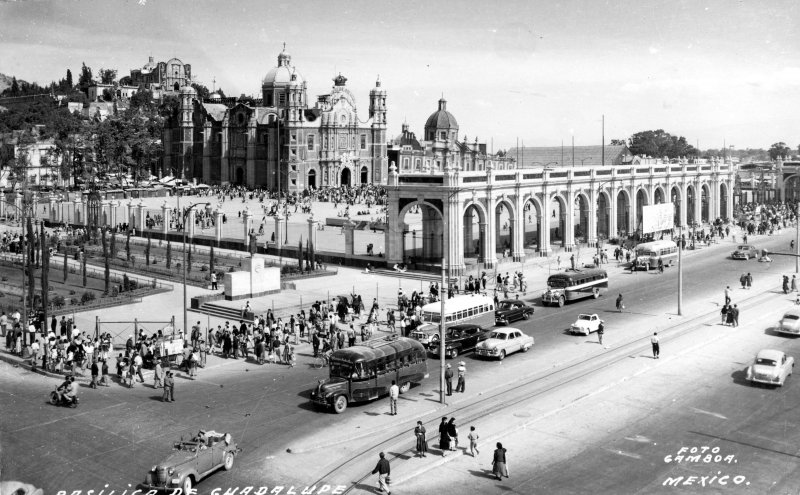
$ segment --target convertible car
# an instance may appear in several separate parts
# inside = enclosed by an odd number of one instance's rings
[[[180,487],[184,494],[189,493],[193,486],[202,479],[220,468],[227,470],[233,469],[234,456],[242,451],[233,441],[229,433],[224,434],[213,431],[201,431],[189,441],[182,440],[173,444],[173,452],[161,462],[153,466],[146,476],[144,483],[138,486],[140,490],[172,491]]]

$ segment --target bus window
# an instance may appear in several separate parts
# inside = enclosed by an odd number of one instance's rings
[[[475,314],[475,308],[469,308],[468,312],[468,316],[474,316]]]

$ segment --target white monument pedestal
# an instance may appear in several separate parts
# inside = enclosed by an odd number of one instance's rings
[[[224,275],[224,294],[226,300],[233,300],[257,297],[273,293],[280,291],[281,286],[280,275],[280,268],[276,267],[266,267],[264,258],[255,257],[242,259],[242,271],[231,272]]]

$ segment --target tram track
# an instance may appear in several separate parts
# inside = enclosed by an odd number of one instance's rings
[[[459,416],[461,424],[468,424],[491,416],[503,410],[531,400],[573,383],[629,359],[632,355],[650,348],[650,334],[634,338],[617,345],[611,350],[564,364],[555,369],[533,373],[523,377],[514,384],[483,394],[471,403],[446,410],[448,416]],[[408,443],[408,427],[403,429],[362,449],[360,453],[353,455],[339,463],[316,480],[315,485],[331,483],[330,478],[346,469],[364,460],[367,455],[371,458],[376,457],[378,452],[386,452],[399,442]],[[718,313],[717,308],[700,313],[690,320],[681,321],[659,329],[662,344],[692,333],[708,325],[718,323]],[[771,287],[738,300],[739,308],[744,309],[753,308],[765,299],[774,295],[776,287]],[[414,449],[406,447],[386,454],[390,462],[405,457]],[[350,480],[344,493],[350,493],[372,475],[368,472],[355,480]],[[437,421],[439,417],[438,412],[433,419],[423,420],[423,424],[432,428],[438,427]],[[583,394],[570,400],[570,404],[584,398],[589,394]],[[550,415],[552,411],[543,414]]]

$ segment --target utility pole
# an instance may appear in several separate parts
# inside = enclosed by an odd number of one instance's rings
[[[444,405],[446,403],[445,394],[445,335],[445,299],[448,293],[449,287],[446,278],[446,257],[442,257],[441,284],[441,288],[439,292],[440,300],[439,350],[440,366],[440,403]]]

